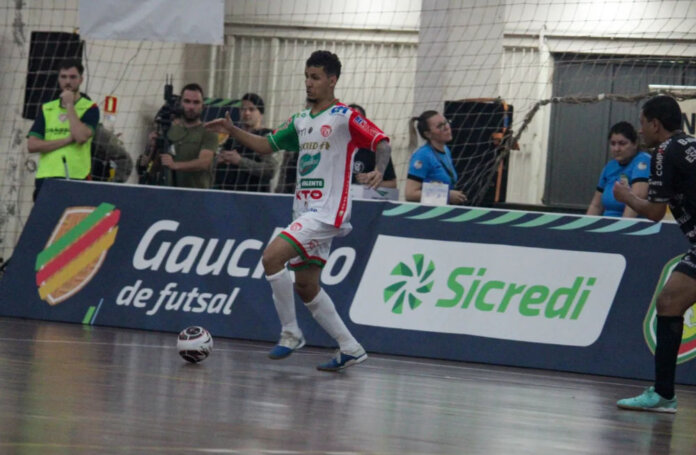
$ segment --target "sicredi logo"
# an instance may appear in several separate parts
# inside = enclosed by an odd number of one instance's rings
[[[595,342],[600,335],[626,266],[625,258],[618,254],[572,251],[501,245],[404,238],[379,235],[349,312],[352,322],[366,325],[443,333],[462,334],[512,340],[574,346],[588,346]]]
[[[111,204],[103,203],[96,207],[71,207],[66,209],[53,231],[44,250],[39,253],[35,261],[36,281],[40,298],[50,304],[55,305],[67,299],[79,291],[94,277],[101,266],[108,250],[113,245],[118,229],[117,225],[121,212]]]
[[[657,324],[656,315],[656,305],[657,297],[663,288],[672,272],[684,255],[679,255],[671,260],[664,266],[643,324],[643,331],[646,342],[650,350],[654,355],[656,344],[656,328]],[[684,315],[684,324],[680,348],[678,352],[677,363],[683,363],[693,359],[696,355],[696,303],[688,309]]]

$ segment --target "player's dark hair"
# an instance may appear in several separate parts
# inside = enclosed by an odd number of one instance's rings
[[[365,111],[363,107],[359,105],[354,103],[355,104],[350,104],[349,107],[359,112],[361,116],[365,117],[366,115]]]
[[[306,67],[322,67],[327,76],[336,76],[337,80],[340,76],[341,70],[341,63],[337,55],[329,51],[321,50],[317,50],[310,55],[306,62]]]
[[[58,71],[62,70],[66,70],[75,67],[78,71],[81,77],[84,72],[84,67],[82,64],[80,59],[74,58],[66,58],[61,61],[58,66]]]
[[[652,120],[657,119],[667,131],[681,130],[682,120],[682,113],[679,104],[674,98],[663,95],[659,95],[652,98],[645,103],[642,108],[642,112],[647,120]]]
[[[429,131],[428,119],[438,114],[438,112],[434,110],[427,110],[422,113],[416,117],[412,117],[410,120],[411,125],[415,124],[417,130],[419,135],[425,140],[429,142],[429,139],[424,134]]]
[[[181,90],[181,94],[183,97],[183,93],[188,90],[189,91],[197,91],[201,93],[201,98],[205,98],[203,89],[199,84],[195,83],[189,83],[184,86]]]
[[[632,124],[626,121],[622,121],[615,124],[611,127],[608,135],[608,139],[610,139],[612,135],[617,134],[623,135],[625,137],[631,142],[635,144],[638,140],[638,136],[636,131]]]
[[[244,101],[245,100],[251,102],[258,109],[261,114],[264,114],[265,108],[264,102],[262,98],[257,94],[253,93],[247,93],[243,95],[241,99]]]

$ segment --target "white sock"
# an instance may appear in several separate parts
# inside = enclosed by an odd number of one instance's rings
[[[286,331],[291,333],[298,338],[302,337],[302,332],[299,328],[296,317],[293,283],[289,271],[285,268],[278,272],[270,276],[266,275],[267,280],[271,286],[274,304],[282,326],[282,331]]]
[[[328,334],[338,342],[341,351],[351,355],[362,352],[362,347],[352,335],[336,311],[335,306],[328,294],[321,288],[316,297],[310,302],[305,304],[312,314],[314,318]]]

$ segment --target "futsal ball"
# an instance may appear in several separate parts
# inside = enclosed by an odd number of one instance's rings
[[[188,362],[193,363],[201,362],[209,356],[213,348],[213,339],[211,335],[205,328],[198,326],[191,326],[181,331],[178,336],[177,347],[180,356]]]

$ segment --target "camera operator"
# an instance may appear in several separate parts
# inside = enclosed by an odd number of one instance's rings
[[[155,150],[152,166],[157,158],[162,166],[170,171],[171,175],[167,180],[170,186],[207,189],[211,187],[213,159],[218,146],[218,139],[216,134],[206,130],[203,126],[201,118],[204,97],[202,87],[194,82],[183,87],[180,98],[180,109],[174,109],[175,119],[168,126],[166,120],[158,119],[160,128],[149,135],[149,146],[151,151]],[[166,139],[160,136],[166,133]]]

